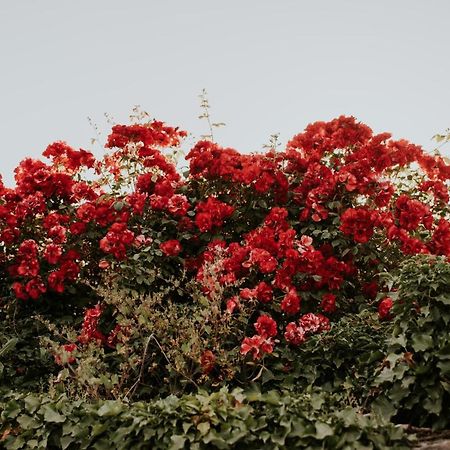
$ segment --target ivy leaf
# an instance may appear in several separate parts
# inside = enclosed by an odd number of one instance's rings
[[[328,436],[332,436],[334,433],[333,429],[327,424],[322,422],[316,422],[315,426],[316,428],[316,437],[321,440],[322,440]]]
[[[105,402],[99,409],[97,413],[100,417],[107,416],[115,416],[119,414],[121,412],[122,408],[120,404],[116,402],[112,401],[108,402]]]
[[[44,405],[41,409],[40,411],[44,410],[44,420],[47,422],[57,423],[61,423],[65,422],[66,418],[53,409],[50,405]]]
[[[413,349],[417,352],[424,351],[433,347],[433,340],[432,336],[424,334],[414,334],[412,337],[412,345]]]
[[[169,448],[169,450],[180,450],[184,448],[184,444],[187,438],[181,435],[174,435],[172,436],[171,437],[172,444]]]

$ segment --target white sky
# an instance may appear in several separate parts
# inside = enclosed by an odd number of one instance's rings
[[[199,135],[206,132],[205,124],[196,118],[200,114],[198,96],[203,87],[208,90],[213,120],[226,122],[227,126],[216,133],[218,142],[245,152],[259,150],[271,134],[279,132],[283,143],[314,120],[329,120],[341,114],[354,115],[378,132],[388,131],[431,149],[435,147],[430,137],[450,127],[450,0],[223,0],[127,0],[0,0],[0,91],[1,171],[7,184],[11,184],[13,169],[24,156],[38,157],[48,143],[61,139],[76,147],[91,148],[90,139],[96,135],[86,119],[89,115],[107,135],[108,129],[103,113],[107,112],[119,121],[126,121],[133,105],[139,104],[153,116]]]

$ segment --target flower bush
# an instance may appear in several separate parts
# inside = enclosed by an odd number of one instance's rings
[[[300,370],[297,366],[302,357],[307,375],[314,358],[327,359],[320,351],[321,342],[333,348],[327,336],[343,336],[339,330],[356,320],[358,330],[367,330],[377,346],[399,313],[398,286],[389,281],[412,256],[427,255],[447,261],[450,254],[449,179],[450,167],[440,155],[432,155],[404,140],[393,140],[389,133],[374,134],[370,128],[351,117],[342,116],[329,122],[315,122],[290,140],[282,151],[270,147],[265,153],[243,154],[208,140],[198,141],[186,155],[189,171],[180,175],[175,156],[187,133],[156,120],[113,126],[103,159],[96,159],[91,152],[59,142],[49,145],[43,154],[48,162],[27,158],[15,170],[16,187],[0,186],[0,280],[2,317],[46,326],[47,332],[39,331],[41,356],[28,352],[47,375],[44,388],[77,398],[112,399],[148,399],[160,394],[195,392],[202,384],[212,389],[223,384],[248,386],[255,382],[285,387]],[[358,362],[354,358],[343,358],[350,365],[329,386],[349,382]],[[368,373],[383,358],[364,353],[364,379],[373,382]],[[18,367],[20,355],[10,353],[1,369],[10,375]],[[316,377],[323,382],[341,369],[330,362]],[[6,320],[3,345],[10,345],[11,326]],[[371,400],[376,391],[368,392],[359,386]],[[358,317],[366,317],[366,325],[359,324]],[[14,345],[27,345],[19,339]]]

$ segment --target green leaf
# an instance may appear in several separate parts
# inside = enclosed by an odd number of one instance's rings
[[[4,356],[5,355],[9,352],[14,349],[19,340],[18,338],[11,338],[5,343],[1,349],[0,347],[0,357]]]
[[[334,431],[332,427],[325,423],[321,422],[316,422],[315,426],[316,428],[316,437],[322,441],[325,437],[330,436],[334,434]]]
[[[118,402],[112,401],[107,401],[100,407],[97,413],[100,417],[107,416],[115,416],[119,414],[122,410],[122,406],[123,405]]]
[[[31,395],[29,395],[24,399],[25,405],[26,410],[30,413],[34,413],[39,407],[41,405],[41,401],[38,397]]]
[[[39,412],[44,411],[44,419],[46,422],[57,423],[62,423],[67,419],[62,415],[60,414],[56,411],[49,405],[43,405],[40,410],[41,411]]]
[[[372,404],[372,411],[382,419],[384,419],[387,423],[391,418],[396,412],[396,408],[392,401],[385,397],[378,397]]]
[[[450,305],[450,295],[448,294],[443,294],[436,297],[436,300],[444,304],[445,305]]]
[[[446,360],[448,361],[440,361],[437,365],[437,367],[441,370],[441,374],[445,377],[450,376],[450,360]]]
[[[187,438],[181,435],[172,435],[171,438],[172,444],[169,448],[168,450],[180,450],[184,448],[184,444]]]
[[[414,334],[412,337],[412,345],[413,349],[417,352],[424,351],[433,347],[433,340],[432,336],[424,334]]]
[[[197,425],[197,428],[202,436],[206,435],[210,428],[210,423],[208,422],[202,422]]]

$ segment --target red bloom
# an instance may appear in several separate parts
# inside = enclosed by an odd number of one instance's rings
[[[391,319],[391,314],[390,312],[393,305],[393,301],[390,297],[386,297],[382,300],[381,300],[378,306],[378,310],[379,318],[382,320],[386,319],[387,320]]]
[[[361,207],[357,208],[348,208],[341,216],[341,224],[340,229],[344,234],[352,236],[355,242],[361,243],[365,243],[369,241],[373,234],[376,223],[378,219],[378,212]]]
[[[214,354],[211,350],[205,350],[202,354],[200,358],[200,364],[202,368],[204,374],[209,374],[214,368],[216,360],[216,358]]]
[[[300,298],[295,289],[291,289],[285,296],[282,301],[281,303],[281,307],[282,311],[288,314],[292,315],[298,313],[300,309]]]
[[[322,296],[321,308],[326,312],[329,313],[334,313],[336,310],[336,304],[335,306],[336,297],[335,295],[331,293],[327,293]]]
[[[284,335],[285,338],[288,343],[297,346],[303,343],[306,339],[306,334],[304,330],[301,326],[299,326],[294,322],[290,322],[286,327],[286,329]]]
[[[365,296],[373,301],[376,297],[378,292],[379,287],[377,282],[375,281],[371,281],[373,282],[368,282],[363,285],[362,287],[362,291]]]
[[[251,353],[253,359],[258,359],[265,355],[264,354],[273,352],[273,341],[269,338],[265,338],[259,335],[256,335],[251,338],[247,337],[242,341],[240,353],[245,356],[247,353]]]
[[[204,232],[208,232],[214,227],[222,226],[225,219],[232,215],[234,211],[234,207],[220,201],[213,197],[209,197],[207,201],[199,202],[196,207],[196,213],[195,222],[200,231]]]
[[[330,328],[330,324],[328,319],[324,315],[320,314],[307,313],[300,318],[299,322],[300,326],[304,329],[306,333],[310,333],[313,334],[319,332],[328,331]]]
[[[90,168],[94,167],[95,159],[92,153],[81,149],[77,151],[70,147],[64,142],[55,142],[47,147],[47,148],[42,155],[52,159],[55,165],[62,165],[67,170],[71,172],[76,171],[83,166]]]
[[[122,260],[126,258],[127,248],[133,243],[135,238],[134,233],[127,228],[127,223],[113,223],[109,229],[105,237],[101,239],[99,243],[100,247],[105,253],[109,253],[113,255],[117,260]]]
[[[47,291],[47,287],[46,286],[40,278],[35,278],[31,280],[26,284],[25,289],[28,295],[34,300],[38,299],[41,295]]]
[[[257,333],[261,336],[266,338],[268,337],[272,337],[276,336],[277,332],[277,325],[276,321],[267,315],[261,315],[257,320],[257,321],[254,325]]]
[[[60,245],[54,244],[53,243],[47,245],[44,251],[44,257],[47,261],[49,263],[54,265],[58,263],[59,262],[62,255],[63,251]]]
[[[226,309],[228,313],[232,314],[235,310],[239,308],[240,306],[239,298],[235,296],[227,300],[226,305]]]
[[[95,307],[87,309],[85,313],[82,329],[82,331],[78,339],[80,343],[85,344],[93,340],[101,343],[105,343],[107,339],[106,337],[98,328],[102,311],[100,304],[97,304]]]
[[[160,247],[163,253],[167,256],[176,256],[183,250],[179,241],[175,239],[173,239],[165,242],[161,243]]]
[[[185,216],[190,206],[187,198],[183,195],[175,194],[169,198],[167,206],[167,210],[172,214],[176,216]]]
[[[263,281],[258,284],[255,289],[256,293],[256,297],[260,302],[264,303],[268,303],[272,301],[273,297],[273,291],[272,287]]]
[[[420,223],[423,223],[426,228],[430,229],[433,223],[433,218],[430,210],[428,206],[417,200],[412,199],[406,195],[402,194],[396,201],[396,215],[398,218],[400,226],[407,231],[416,230]]]
[[[278,264],[277,260],[267,251],[263,249],[257,248],[251,251],[249,260],[244,267],[249,267],[253,265],[257,265],[261,273],[268,273],[273,272],[277,268]]]
[[[23,300],[27,300],[29,297],[28,293],[27,293],[24,285],[18,282],[14,282],[12,286],[12,288],[16,297],[17,298]]]

